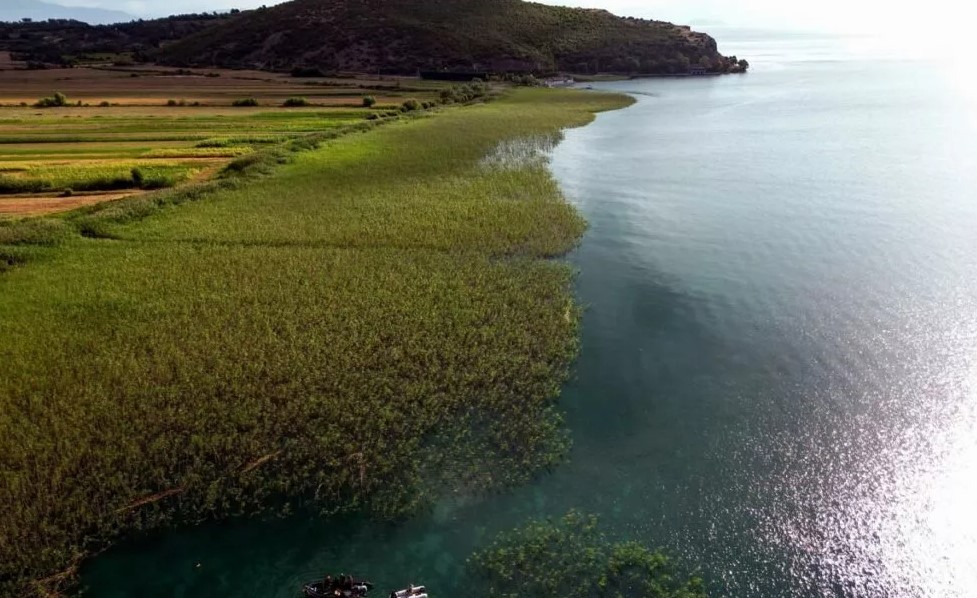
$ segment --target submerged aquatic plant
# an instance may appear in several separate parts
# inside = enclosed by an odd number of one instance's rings
[[[707,595],[701,578],[682,573],[675,562],[662,552],[652,550],[636,542],[612,542],[601,530],[597,517],[570,510],[561,520],[533,521],[516,530],[502,534],[488,547],[474,555],[469,561],[469,570],[482,586],[480,594],[505,598],[549,598],[557,596],[564,598],[703,598]]]
[[[562,132],[556,131],[548,133],[503,140],[494,150],[480,162],[483,167],[491,169],[514,170],[529,167],[541,167],[547,164],[554,148],[563,140]]]

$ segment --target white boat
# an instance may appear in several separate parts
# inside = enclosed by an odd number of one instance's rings
[[[411,585],[407,588],[400,590],[391,592],[389,598],[429,598],[425,586],[415,586]]]

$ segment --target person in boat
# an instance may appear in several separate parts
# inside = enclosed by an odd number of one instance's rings
[[[328,592],[332,590],[335,586],[335,581],[332,576],[327,574],[324,579],[323,584],[323,589]]]

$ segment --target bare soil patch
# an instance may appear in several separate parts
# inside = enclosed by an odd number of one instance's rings
[[[22,217],[46,215],[64,212],[83,207],[120,199],[140,193],[136,191],[129,191],[127,192],[97,193],[65,197],[46,195],[34,195],[4,196],[0,197],[0,217]]]

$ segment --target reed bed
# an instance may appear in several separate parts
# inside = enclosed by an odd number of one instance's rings
[[[504,140],[587,123],[595,111],[624,106],[626,97],[564,91],[520,90],[505,100],[397,122],[327,141],[316,151],[296,154],[272,176],[245,184],[229,184],[195,202],[128,199],[66,219],[36,219],[0,230],[0,340],[0,593],[45,592],[70,581],[70,575],[52,577],[129,532],[226,517],[312,508],[324,513],[359,510],[390,518],[414,513],[442,493],[475,493],[522,482],[560,461],[568,446],[556,400],[576,352],[579,309],[572,299],[570,267],[545,259],[571,250],[586,226],[543,166],[485,169],[481,160]],[[286,160],[272,153],[242,157],[244,170]]]

